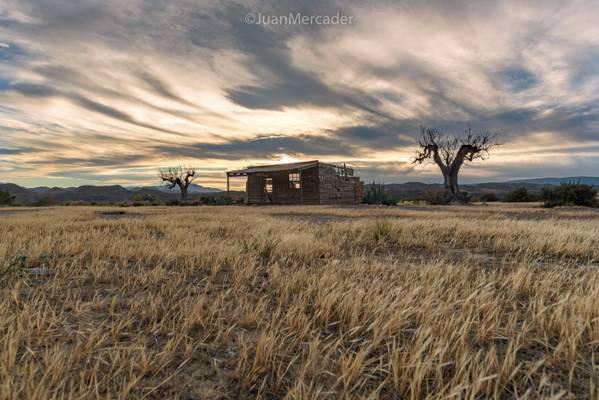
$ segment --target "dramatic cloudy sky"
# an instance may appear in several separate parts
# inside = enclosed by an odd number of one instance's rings
[[[433,166],[414,168],[409,164],[420,125],[437,126],[459,134],[470,120],[475,129],[487,128],[500,133],[505,144],[486,161],[469,164],[463,171],[464,182],[548,176],[599,175],[599,1],[372,1],[274,0],[266,2],[111,0],[0,0],[0,179],[25,185],[138,184],[156,183],[156,167],[183,164],[199,167],[202,184],[223,187],[225,169],[280,160],[311,159],[352,162],[364,178],[388,182],[439,180]],[[248,13],[269,17],[299,13],[305,16],[352,16],[351,25],[263,25],[244,22]]]

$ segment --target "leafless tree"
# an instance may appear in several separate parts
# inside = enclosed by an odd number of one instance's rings
[[[176,186],[180,188],[181,201],[185,201],[188,196],[188,188],[193,181],[198,178],[195,168],[179,166],[177,167],[163,168],[158,171],[158,175],[167,188],[172,189]]]
[[[426,162],[434,162],[440,169],[443,175],[447,202],[464,202],[466,197],[459,191],[458,176],[460,169],[465,162],[471,162],[477,159],[485,159],[493,147],[500,145],[498,135],[486,130],[479,133],[474,133],[469,123],[465,134],[460,136],[446,134],[437,129],[421,127],[421,133],[419,143],[420,147],[413,161],[414,164],[422,164]]]

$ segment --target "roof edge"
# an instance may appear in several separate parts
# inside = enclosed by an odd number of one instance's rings
[[[226,171],[227,174],[244,174],[258,172],[271,172],[287,170],[299,169],[303,169],[308,168],[319,165],[320,161],[318,160],[310,160],[312,161],[307,161],[291,163],[275,164],[257,165],[249,166],[243,169],[236,170]]]

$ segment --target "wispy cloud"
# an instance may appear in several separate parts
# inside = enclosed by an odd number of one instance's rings
[[[59,179],[63,182],[152,183],[156,167],[181,163],[200,165],[208,184],[221,184],[221,171],[282,156],[352,161],[368,180],[378,176],[387,182],[436,178],[434,169],[413,169],[409,162],[419,125],[431,125],[460,133],[468,120],[475,126],[500,132],[506,145],[487,162],[464,169],[465,180],[492,179],[545,175],[598,174],[599,127],[599,29],[595,20],[599,7],[596,1],[470,1],[462,0],[417,2],[359,1],[207,1],[175,0],[167,2],[121,1],[92,2],[5,0],[0,8],[0,181],[32,182]],[[283,15],[297,12],[307,15],[352,15],[350,25],[260,25],[244,23],[245,14]]]

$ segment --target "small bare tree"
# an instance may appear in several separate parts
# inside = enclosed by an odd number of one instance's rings
[[[466,162],[471,162],[477,159],[485,159],[491,149],[496,146],[501,145],[498,141],[498,135],[492,133],[487,130],[474,134],[469,123],[465,134],[461,136],[456,136],[444,134],[439,129],[421,127],[421,133],[419,142],[420,148],[413,161],[414,164],[422,164],[428,161],[433,162],[440,168],[444,178],[445,193],[447,202],[465,202],[465,196],[460,192],[458,182],[458,176],[461,166]]]
[[[195,168],[179,166],[177,167],[163,168],[158,171],[158,175],[167,188],[172,189],[176,186],[178,186],[180,190],[181,201],[185,201],[188,196],[188,188],[193,181],[198,178]]]

